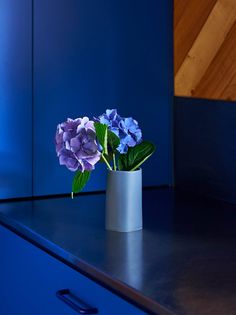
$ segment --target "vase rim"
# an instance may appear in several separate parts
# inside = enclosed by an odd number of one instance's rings
[[[108,172],[115,173],[129,173],[142,172],[142,168],[139,168],[133,171],[125,171],[121,170],[123,171],[117,170],[116,171],[112,169],[112,170],[107,169]]]

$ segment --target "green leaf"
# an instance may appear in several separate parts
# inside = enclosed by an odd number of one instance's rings
[[[133,171],[140,167],[154,152],[155,150],[155,146],[150,142],[144,141],[134,147],[130,147],[127,153],[128,154],[120,154],[118,162],[118,166],[120,170]]]
[[[82,172],[78,170],[74,177],[72,185],[72,191],[71,196],[73,200],[73,197],[74,193],[77,193],[81,191],[84,187],[88,181],[90,177],[91,172],[87,171]]]
[[[116,150],[120,143],[120,140],[118,136],[113,132],[109,130],[108,131],[108,143],[111,148],[112,151],[114,152]]]
[[[127,154],[120,154],[118,160],[118,168],[121,172],[122,171],[128,170],[128,163]]]
[[[107,143],[108,128],[106,124],[98,123],[100,122],[95,122],[94,125],[96,131],[96,135],[98,139],[98,140],[101,145],[103,149],[103,153],[106,154],[108,154]]]
[[[107,153],[109,154],[103,154],[101,157],[100,161],[98,162],[105,163],[104,158],[109,162],[112,161],[113,157],[112,152]]]
[[[131,171],[135,170],[136,169],[142,165],[154,152],[155,150],[155,145],[150,142],[144,141],[142,142],[136,146],[129,149],[128,154],[128,163]]]

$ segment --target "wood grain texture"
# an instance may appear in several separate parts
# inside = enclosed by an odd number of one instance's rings
[[[182,18],[183,15],[186,10],[185,10],[189,2],[189,0],[179,0],[174,2],[174,25],[175,29],[178,23],[179,23]]]
[[[192,96],[202,98],[236,100],[236,50],[235,46],[236,40],[236,0],[190,0],[188,4],[183,0],[175,0],[175,28],[174,32],[175,36],[174,54],[175,58],[175,95],[182,96]]]
[[[217,0],[176,0],[174,10],[174,39],[175,37],[174,46],[175,55],[174,62],[174,70],[176,74],[184,60],[188,52],[191,48],[195,40],[201,29],[205,23],[209,15]]]
[[[229,100],[236,100],[236,41],[236,22],[229,33],[220,49],[209,67],[194,91],[193,96],[197,97],[208,98],[224,99]]]

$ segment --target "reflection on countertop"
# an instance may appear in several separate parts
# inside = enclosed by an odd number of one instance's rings
[[[144,189],[143,198],[144,230],[135,232],[125,233],[106,231],[104,227],[105,199],[105,194],[96,194],[82,195],[76,199],[62,198],[5,203],[0,203],[0,222],[15,230],[22,235],[76,269],[85,273],[119,294],[150,311],[162,314],[174,313],[184,315],[210,315],[235,314],[236,304],[236,206],[188,193],[167,189]]]

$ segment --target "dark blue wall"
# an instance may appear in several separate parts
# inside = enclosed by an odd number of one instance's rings
[[[140,0],[102,0],[98,1],[66,0],[35,0],[34,39],[34,81],[35,85],[34,104],[34,194],[39,195],[70,192],[73,174],[64,167],[59,166],[53,143],[56,125],[69,117],[74,118],[86,115],[91,117],[103,113],[106,108],[117,108],[121,115],[135,117],[140,123],[145,138],[153,141],[157,146],[157,152],[144,167],[144,185],[171,184],[171,119],[172,97],[172,1]],[[104,168],[100,165],[93,175],[86,190],[97,190],[104,189],[106,177]]]
[[[13,197],[28,196],[32,194],[32,125],[31,116],[32,118],[31,70],[31,55],[32,51],[31,46],[31,0],[5,0],[0,2],[0,41],[1,45],[0,50],[0,117],[1,121],[0,126],[1,143],[0,148],[0,199]]]
[[[175,181],[177,186],[192,190],[224,200],[236,203],[236,112],[236,106],[235,102],[230,102],[176,97],[174,102],[175,118],[174,136],[175,150]]]
[[[1,40],[0,61],[0,114],[1,120],[0,129],[2,137],[0,155],[0,199],[5,198],[70,192],[73,173],[59,165],[54,149],[54,137],[57,124],[67,119],[87,115],[91,117],[102,113],[107,108],[116,107],[122,116],[132,116],[139,121],[145,138],[153,141],[157,147],[157,152],[144,166],[144,185],[170,184],[172,180],[171,161],[171,115],[173,88],[172,81],[172,1],[110,0],[93,1],[71,0],[34,0],[34,12],[32,16],[32,0],[5,0],[0,2],[0,36]],[[91,190],[105,189],[106,172],[103,166],[99,166],[86,189]],[[32,41],[32,17],[34,29]]]

